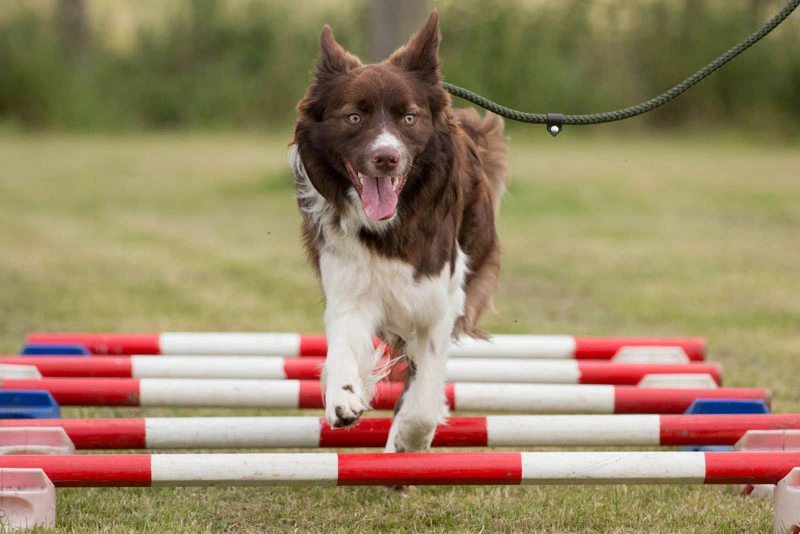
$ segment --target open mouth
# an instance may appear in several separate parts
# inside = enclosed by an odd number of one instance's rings
[[[385,220],[390,218],[395,214],[399,195],[407,179],[407,175],[397,176],[370,176],[356,171],[347,159],[342,159],[350,180],[356,189],[361,199],[363,211],[372,220]]]

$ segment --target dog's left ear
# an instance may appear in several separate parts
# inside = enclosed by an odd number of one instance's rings
[[[407,71],[421,74],[424,78],[432,83],[438,83],[440,79],[439,71],[440,63],[438,52],[440,40],[439,29],[439,15],[438,10],[434,9],[430,16],[420,29],[411,37],[407,44],[393,53],[388,60],[389,63],[396,65]]]

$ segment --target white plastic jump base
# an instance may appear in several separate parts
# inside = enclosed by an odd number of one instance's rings
[[[795,468],[785,477],[776,484],[773,497],[774,507],[774,532],[796,534],[800,532],[800,468]]]
[[[0,356],[0,378],[81,377],[104,378],[193,378],[216,379],[284,379],[319,380],[325,358],[307,358],[212,356],[129,356],[97,356],[89,358],[82,356]],[[520,383],[585,384],[635,385],[648,376],[673,375],[673,380],[660,379],[662,384],[687,384],[685,387],[706,387],[709,377],[713,386],[721,382],[721,365],[711,363],[671,364],[651,364],[611,363],[604,361],[493,359],[452,359],[447,362],[447,380],[452,382]],[[407,367],[405,361],[396,361],[389,379],[397,381],[404,380]],[[23,369],[28,369],[31,376],[26,376]],[[679,387],[670,385],[656,387]]]
[[[734,450],[741,452],[800,452],[800,430],[786,427],[781,429],[770,429],[748,430],[734,445]],[[762,499],[772,499],[775,491],[775,486],[770,484],[742,485],[739,490],[743,494]]]
[[[1,380],[0,389],[47,390],[61,406],[124,406],[270,408],[323,408],[320,381],[286,380],[145,379],[43,378],[38,380]],[[673,389],[640,388],[635,386],[448,383],[445,388],[446,400],[451,410],[522,412],[541,413],[683,413],[694,400],[703,398],[756,399],[770,402],[771,392],[758,388]],[[375,409],[393,409],[403,390],[403,383],[379,383],[371,403]]]
[[[453,417],[437,428],[433,440],[433,447],[523,447],[546,446],[630,446],[733,445],[750,429],[800,429],[800,414],[746,414],[742,415],[520,415],[472,417]],[[331,429],[324,417],[296,417],[188,417],[172,418],[0,420],[0,437],[4,430],[37,429],[59,430],[66,433],[79,450],[145,449],[312,448],[385,447],[392,419],[386,417],[366,417],[353,427],[346,429]],[[33,451],[35,433],[27,441]]]
[[[11,379],[35,379],[42,378],[42,376],[37,368],[31,365],[7,364],[0,363],[0,378]]]
[[[325,336],[293,333],[274,333],[166,332],[145,334],[117,333],[32,333],[27,336],[27,343],[64,343],[81,344],[93,354],[127,354],[222,355],[324,356],[328,352]],[[500,335],[493,335],[490,341],[463,339],[451,348],[450,357],[467,358],[533,358],[610,359],[626,348],[633,350],[647,349],[643,352],[653,353],[652,348],[666,347],[679,348],[689,360],[703,360],[705,350],[705,340],[697,338],[580,337],[565,335]]]
[[[76,449],[65,429],[59,426],[32,426],[28,425],[19,427],[10,426],[6,427],[0,426],[0,455],[9,455],[32,454],[40,455],[55,454],[73,454]],[[31,420],[10,420],[21,422],[30,423]],[[53,420],[38,420],[48,422]]]
[[[685,373],[677,373],[673,374],[654,374],[646,375],[638,384],[639,387],[646,388],[671,388],[694,389],[714,389],[719,387],[718,382],[711,374],[705,373],[695,373],[691,374]]]
[[[619,363],[651,363],[674,364],[689,363],[693,360],[688,356],[686,351],[682,347],[672,346],[651,347],[643,346],[635,347],[621,347],[610,360]]]
[[[4,532],[27,530],[37,527],[51,529],[55,527],[56,509],[56,501],[55,486],[40,468],[6,468],[0,467],[0,523]]]

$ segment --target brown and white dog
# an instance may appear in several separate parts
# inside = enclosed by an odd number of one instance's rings
[[[495,115],[452,109],[440,76],[438,14],[435,10],[411,40],[382,63],[366,65],[339,45],[327,25],[322,30],[313,82],[298,106],[298,119],[288,158],[293,171],[305,245],[320,278],[326,301],[325,324],[329,349],[324,369],[327,420],[334,428],[353,425],[368,407],[378,375],[374,370],[384,351],[373,346],[374,335],[408,358],[409,371],[405,392],[397,405],[386,451],[423,451],[429,449],[435,428],[447,415],[445,396],[446,359],[451,339],[463,334],[485,338],[476,322],[490,303],[499,270],[499,244],[494,221],[505,186],[506,152],[502,120]]]

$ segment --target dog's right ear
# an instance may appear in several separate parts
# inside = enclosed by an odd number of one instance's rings
[[[351,70],[362,66],[360,59],[346,51],[335,39],[329,26],[325,25],[322,30],[319,41],[319,54],[313,74],[315,80],[309,87],[303,99],[298,103],[297,108],[301,120],[307,120],[317,122],[322,121],[325,107],[330,93],[325,89],[328,83]]]
[[[344,74],[351,70],[362,66],[360,59],[354,55],[346,51],[335,39],[331,28],[326,24],[322,30],[319,41],[319,55],[316,66],[316,76],[325,75],[329,75]]]

